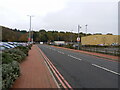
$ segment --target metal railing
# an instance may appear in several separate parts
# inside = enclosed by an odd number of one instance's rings
[[[88,47],[82,46],[81,49],[82,50],[93,52],[100,53],[108,54],[118,56],[120,55],[120,48],[118,47]]]

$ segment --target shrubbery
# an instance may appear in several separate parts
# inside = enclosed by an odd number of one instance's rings
[[[14,60],[15,61],[21,62],[26,56],[26,54],[22,51],[19,49],[12,49],[5,51],[2,56],[5,56],[3,57],[2,58],[2,62],[5,63],[3,62],[13,61]],[[7,58],[6,56],[7,54]],[[6,60],[7,60],[8,61],[6,61]],[[12,59],[12,60],[11,60],[11,59]]]
[[[20,74],[20,72],[19,63],[23,61],[24,59],[28,54],[29,49],[31,49],[31,45],[29,46],[25,46],[27,47],[21,46],[17,47],[17,48],[6,50],[2,52],[2,88],[3,90],[7,90],[12,86],[14,82]]]
[[[16,47],[18,48],[23,52],[25,52],[23,53],[27,55],[25,56],[28,56],[28,52],[30,48],[31,49],[30,45],[29,47],[18,46],[20,47]]]
[[[8,90],[12,85],[17,78],[20,74],[19,63],[16,61],[12,61],[11,63],[7,64],[2,64],[2,89],[4,90]]]
[[[71,44],[63,46],[66,48],[74,49],[73,45]]]
[[[4,53],[3,51],[2,56],[2,64],[8,64],[12,62],[13,60],[10,54],[8,53]]]

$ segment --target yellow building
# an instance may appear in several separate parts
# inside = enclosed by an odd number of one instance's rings
[[[110,45],[114,43],[120,44],[120,43],[119,39],[120,41],[120,35],[89,35],[91,36],[86,36],[81,38],[82,45],[98,45],[99,44]]]

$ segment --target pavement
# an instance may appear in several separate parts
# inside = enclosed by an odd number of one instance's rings
[[[44,61],[44,59],[39,51],[37,46],[35,45],[33,45],[31,50],[29,52],[29,56],[27,57],[26,58],[20,65],[21,74],[20,76],[15,82],[12,88],[12,89],[21,88],[57,88],[57,85],[52,76]]]

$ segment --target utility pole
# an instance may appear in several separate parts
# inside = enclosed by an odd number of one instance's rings
[[[87,27],[88,25],[87,24],[85,25],[86,29],[86,37],[87,35]],[[85,42],[86,40],[86,45],[87,43],[87,36]]]
[[[73,38],[72,33],[73,30],[71,30],[71,45],[73,41],[72,38]]]
[[[26,15],[30,17],[30,26],[29,31],[28,42],[30,45],[31,39],[31,18],[34,17],[30,15]]]
[[[78,45],[78,51],[80,48],[81,40],[81,36],[79,35],[80,29],[81,28],[79,24],[78,26],[78,35],[77,39]]]
[[[32,40],[31,38],[33,44],[33,28],[32,30]]]
[[[86,25],[86,37],[87,35],[87,27],[88,25],[86,23],[85,27]]]

